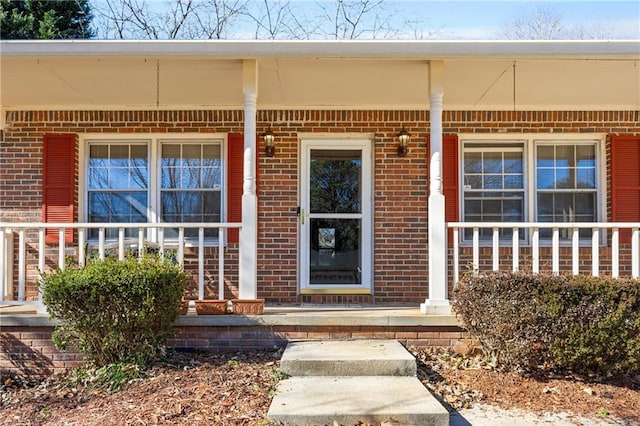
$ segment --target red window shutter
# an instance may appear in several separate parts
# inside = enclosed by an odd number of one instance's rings
[[[448,222],[457,222],[459,217],[458,158],[458,139],[457,135],[443,135],[442,146],[442,188],[445,199],[445,220]],[[430,163],[430,149],[428,140],[427,147],[427,158],[428,166]],[[450,229],[448,232],[448,239],[451,243],[453,237],[453,233]]]
[[[75,171],[76,135],[45,135],[43,141],[43,204],[42,208],[43,222],[49,223],[74,222]],[[58,229],[48,229],[45,234],[45,242],[50,243],[58,243]],[[68,228],[65,232],[65,243],[73,243],[73,230]]]
[[[640,221],[640,136],[611,136],[611,181],[612,191],[611,195],[612,211],[612,222],[636,222]],[[630,230],[620,230],[620,243],[630,243]]]
[[[459,165],[458,156],[458,139],[457,135],[443,135],[442,159],[443,179],[443,193],[445,197],[445,220],[448,222],[455,222],[459,221],[459,174],[458,169]],[[448,237],[451,241],[452,234]]]
[[[226,220],[229,222],[242,222],[242,216],[243,171],[244,163],[244,138],[243,134],[228,134],[227,157],[227,216]],[[238,229],[229,229],[227,236],[229,243],[239,243],[239,233]]]

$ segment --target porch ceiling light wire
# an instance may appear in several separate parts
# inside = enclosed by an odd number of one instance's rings
[[[480,102],[493,87],[512,66],[514,67],[514,73],[515,71],[515,60],[513,65],[508,65],[502,72],[489,86],[474,104],[474,108]],[[514,96],[515,98],[515,94],[514,92]],[[514,76],[515,78],[515,73]]]
[[[159,60],[156,60],[156,106],[159,110],[160,98],[160,65]]]
[[[516,62],[514,59],[513,64],[513,110],[515,113],[516,109]]]

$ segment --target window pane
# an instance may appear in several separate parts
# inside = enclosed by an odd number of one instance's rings
[[[556,177],[555,188],[575,188],[574,179],[574,169],[564,168],[557,168],[556,171]]]
[[[554,169],[537,169],[537,189],[552,189],[555,187],[554,182]]]
[[[522,152],[505,152],[504,155],[504,173],[523,173],[523,167]]]
[[[108,145],[90,145],[90,157],[89,166],[90,168],[99,167],[106,167],[108,159]]]
[[[501,175],[495,176],[497,175],[485,175],[483,179],[483,185],[484,189],[501,189],[503,188],[502,183],[502,177]]]
[[[216,191],[212,192],[204,192],[203,221],[208,222],[220,222],[221,220],[220,214],[221,208],[221,191]]]
[[[576,145],[576,167],[591,167],[595,168],[595,145]]]
[[[523,176],[521,175],[506,175],[504,179],[504,188],[507,189],[523,189],[524,185]]]
[[[560,145],[556,147],[556,158],[555,167],[575,167],[574,156],[575,150],[573,145]]]
[[[576,169],[577,179],[577,188],[595,188],[595,169]]]
[[[480,153],[470,152],[472,153],[465,153],[465,157],[464,170],[465,174],[468,173],[482,173],[482,154]]]
[[[162,156],[161,163],[162,167],[171,166],[177,166],[181,164],[179,164],[180,154],[180,145],[166,144],[162,144]]]
[[[464,177],[465,185],[469,186],[472,189],[482,189],[482,176],[480,175],[465,175]]]
[[[108,189],[108,169],[100,167],[89,168],[89,184],[88,182],[89,189]]]
[[[536,165],[538,168],[543,167],[554,167],[554,146],[548,146],[542,145],[537,147],[537,161]]]
[[[596,221],[596,193],[576,193],[575,196],[576,210],[580,215],[588,217],[588,221]]]
[[[181,180],[179,188],[186,189],[196,189],[200,188],[200,167],[186,167],[181,170]]]
[[[549,216],[553,214],[553,194],[549,193],[539,193],[537,199],[538,216],[538,220],[542,220],[539,218],[544,215]]]
[[[483,172],[486,173],[502,173],[503,169],[502,168],[502,153],[498,152],[488,152],[484,153]]]

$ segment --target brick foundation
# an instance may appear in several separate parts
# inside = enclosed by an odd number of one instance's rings
[[[169,341],[169,346],[178,349],[226,352],[254,349],[272,349],[276,347],[284,347],[290,340],[390,339],[397,340],[406,345],[433,347],[450,347],[458,340],[467,337],[467,333],[461,328],[453,326],[348,326],[289,325],[271,326],[177,326],[176,336]],[[11,326],[2,328],[0,335],[0,373],[9,371],[13,373],[27,375],[45,375],[84,365],[83,356],[74,351],[62,352],[54,348],[51,339],[53,326],[39,327]]]

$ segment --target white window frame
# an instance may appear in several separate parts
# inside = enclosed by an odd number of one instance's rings
[[[145,143],[148,147],[149,171],[148,206],[147,213],[148,223],[160,223],[160,192],[161,188],[160,177],[160,159],[162,143],[187,143],[220,142],[220,153],[222,161],[221,213],[221,222],[225,222],[227,218],[227,190],[228,186],[227,177],[227,170],[228,166],[227,153],[228,138],[227,134],[211,133],[206,133],[154,134],[134,135],[128,134],[101,134],[82,134],[79,138],[79,142],[78,205],[81,221],[88,222],[88,197],[89,147],[90,143],[107,144],[138,144]],[[154,243],[158,243],[158,232],[149,232],[145,238]],[[205,238],[205,246],[215,246],[219,243],[217,237]],[[185,246],[190,247],[198,246],[197,239],[185,238]],[[164,242],[168,244],[177,243],[177,239],[166,238]]]
[[[518,133],[506,133],[502,134],[458,134],[458,188],[459,216],[463,221],[464,215],[464,162],[464,144],[483,143],[494,143],[498,145],[502,143],[509,143],[524,142],[524,171],[525,203],[524,222],[533,222],[537,221],[537,201],[535,151],[537,144],[594,144],[596,159],[595,177],[596,185],[596,222],[603,222],[607,211],[606,197],[606,134],[596,133],[583,134],[575,133],[550,134],[532,133],[522,134]],[[471,244],[471,240],[464,240],[464,232],[460,232],[460,243],[466,245]],[[547,246],[551,244],[550,240],[540,238],[540,246]],[[529,245],[529,232],[526,230],[523,245]],[[601,245],[606,244],[606,232],[601,232]],[[580,239],[580,245],[590,245],[592,240]],[[490,245],[492,241],[480,241],[480,245]],[[570,245],[572,242],[561,240],[560,245]]]

